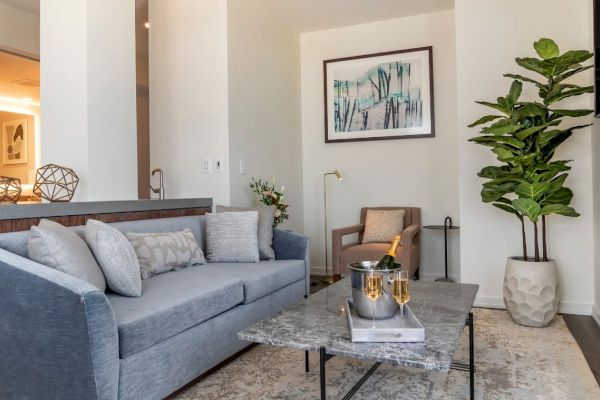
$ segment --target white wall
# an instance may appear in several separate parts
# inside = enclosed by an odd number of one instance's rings
[[[461,270],[462,282],[479,283],[478,305],[502,306],[502,286],[504,269],[507,257],[520,254],[520,226],[517,219],[481,202],[479,193],[482,181],[475,175],[482,167],[496,162],[490,151],[465,141],[476,134],[476,129],[468,130],[465,126],[487,111],[484,107],[474,104],[475,100],[492,100],[508,91],[510,80],[502,77],[502,73],[522,71],[514,62],[516,56],[535,56],[532,43],[541,37],[552,37],[564,49],[592,49],[591,36],[591,1],[531,0],[525,2],[518,0],[456,0],[457,85],[458,121],[460,157]],[[589,314],[594,300],[593,275],[593,208],[591,143],[590,128],[574,135],[560,150],[557,156],[563,159],[574,159],[572,173],[566,184],[575,192],[573,206],[583,215],[577,219],[555,216],[549,218],[549,256],[557,261],[563,293],[562,311]],[[568,101],[568,106],[574,108],[589,108],[592,100],[590,96]],[[579,79],[579,83],[592,84],[592,72]],[[528,89],[523,98],[532,98],[536,92]]]
[[[137,199],[137,153],[136,148],[134,3],[117,0],[44,0],[41,4],[41,84],[42,139],[41,154],[42,163],[57,163],[74,169],[80,179],[74,201]]]
[[[458,209],[457,135],[456,126],[454,15],[452,11],[435,13],[303,34],[301,40],[303,171],[305,219],[305,233],[312,238],[312,261],[317,270],[324,267],[323,230],[323,172],[340,169],[345,177],[341,183],[332,178],[329,182],[329,226],[334,228],[358,223],[360,208],[364,206],[417,206],[422,208],[422,224],[441,224],[446,215],[450,215],[456,224],[460,224]],[[436,138],[325,144],[323,118],[323,60],[341,57],[420,47],[433,46]],[[421,273],[424,278],[434,278],[443,274],[443,238],[439,231],[422,230]],[[458,275],[459,236],[454,231],[450,236],[450,253],[451,275]]]
[[[40,50],[40,20],[39,16],[35,15],[0,2],[0,49],[9,51],[35,58],[39,58]]]
[[[229,203],[229,190],[228,89],[227,35],[227,2],[219,0],[149,0],[149,14],[151,23],[150,36],[150,122],[151,168],[161,167],[165,172],[166,197],[214,197],[216,203]],[[220,173],[202,174],[201,169],[201,159],[220,157],[224,162],[225,170]]]
[[[300,35],[270,12],[268,7],[261,8],[246,0],[228,0],[229,72],[229,124],[231,205],[248,206],[255,204],[255,195],[248,190],[248,182],[251,177],[270,179],[275,177],[277,186],[285,185],[286,189],[284,201],[289,204],[290,219],[283,227],[297,231],[303,231],[301,134],[300,105]],[[240,159],[246,159],[247,175],[241,175],[239,169]]]
[[[600,243],[598,239],[600,236],[600,124],[595,119],[592,131],[592,155],[593,167],[594,203],[594,228],[593,230],[595,239],[593,244],[594,258],[594,284],[595,300],[592,312],[592,315],[599,326],[600,324]]]

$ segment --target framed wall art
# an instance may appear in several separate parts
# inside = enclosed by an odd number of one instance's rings
[[[3,164],[13,164],[28,163],[28,127],[26,119],[19,119],[21,120],[5,121],[2,124],[2,144]]]
[[[334,59],[324,61],[325,135],[325,143],[357,141],[412,138],[434,137],[433,71],[432,62],[432,47],[417,48]]]

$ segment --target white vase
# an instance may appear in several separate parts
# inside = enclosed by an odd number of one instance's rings
[[[549,325],[558,312],[560,301],[558,277],[557,269],[554,260],[543,262],[526,261],[516,258],[508,258],[505,271],[503,294],[505,305],[513,320],[519,324],[534,327],[543,327]]]

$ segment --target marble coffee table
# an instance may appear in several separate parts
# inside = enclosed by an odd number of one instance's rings
[[[320,378],[321,400],[326,399],[326,361],[335,355],[364,360],[375,361],[374,365],[343,398],[344,400],[352,397],[382,362],[400,366],[406,366],[444,372],[454,369],[470,372],[470,398],[474,399],[474,378],[475,368],[474,361],[473,316],[471,311],[479,285],[439,282],[417,281],[411,282],[411,299],[409,306],[425,329],[425,343],[352,343],[344,309],[345,299],[351,296],[350,278],[346,278],[293,305],[272,317],[261,321],[237,334],[241,340],[296,349],[305,350],[305,368],[308,373],[308,359],[309,351],[319,352],[320,358]],[[454,362],[453,357],[465,327],[469,326],[469,363]]]

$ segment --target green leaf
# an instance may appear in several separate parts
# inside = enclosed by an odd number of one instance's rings
[[[476,101],[477,104],[480,104],[497,110],[500,111],[505,114],[509,115],[511,110],[507,109],[504,105],[500,105],[500,104],[482,101]]]
[[[514,124],[508,119],[503,119],[498,121],[490,126],[483,128],[481,132],[494,135],[503,135],[512,133],[517,131],[522,128],[520,125]]]
[[[505,118],[499,115],[488,115],[481,117],[481,118],[467,126],[470,128],[483,124],[484,124],[499,118]]]
[[[544,199],[544,203],[551,204],[558,204],[569,205],[573,197],[573,193],[571,189],[563,187]]]
[[[570,217],[577,217],[581,215],[576,212],[574,208],[565,205],[559,204],[549,204],[541,207],[541,215],[557,214]]]
[[[538,55],[543,59],[548,59],[557,57],[561,54],[558,45],[552,40],[547,38],[543,38],[534,43],[534,47]]]
[[[535,201],[531,199],[527,198],[519,198],[512,201],[512,204],[516,211],[521,212],[519,213],[526,215],[533,223],[537,222],[541,212],[541,208],[539,204]]]
[[[511,174],[512,173],[506,169],[508,168],[504,167],[492,166],[487,166],[482,169],[478,174],[479,177],[483,178],[494,179],[504,177]]]
[[[554,60],[558,66],[563,67],[574,68],[578,68],[581,66],[577,65],[588,60],[593,57],[593,53],[586,50],[572,50],[566,52],[562,55],[558,57]]]
[[[566,72],[556,77],[554,80],[555,83],[558,83],[572,76],[591,68],[595,66],[593,65],[589,65],[587,66],[579,67]]]
[[[493,202],[492,205],[504,211],[515,215],[520,218],[521,218],[521,215],[511,206],[513,205],[509,205],[497,202]]]
[[[515,133],[515,137],[520,140],[523,140],[532,135],[550,126],[558,125],[561,122],[557,121],[552,121],[543,124],[524,129]]]
[[[594,112],[592,111],[594,110],[586,109],[576,109],[572,110],[562,109],[558,109],[554,110],[549,110],[553,113],[553,117],[555,116],[564,117],[562,116],[571,117],[580,117],[589,115]]]
[[[552,130],[548,131],[541,132],[538,139],[538,144],[542,147],[544,147],[549,144],[552,140],[553,139],[563,133],[563,131],[561,130]]]
[[[563,90],[558,93],[549,96],[544,100],[544,104],[549,105],[559,101],[566,98],[576,96],[587,93],[594,93],[594,86],[587,86],[585,87],[575,87],[565,90]]]
[[[511,103],[513,105],[517,102],[522,92],[522,88],[523,86],[522,82],[518,80],[514,80],[511,85],[507,98]]]
[[[531,102],[527,102],[518,104],[514,112],[512,117],[513,123],[521,119],[527,117],[545,117],[548,111],[547,107],[541,103]]]
[[[495,147],[491,150],[498,156],[499,161],[504,161],[506,160],[514,157],[514,153],[511,150],[504,146],[500,145],[499,145]]]
[[[508,136],[497,136],[491,135],[489,136],[481,136],[470,139],[469,141],[488,146],[494,147],[498,144],[505,144],[509,145],[518,149],[525,147],[525,143],[515,138]]]
[[[540,74],[548,78],[552,78],[552,71],[543,65],[541,60],[534,58],[516,58],[515,60],[518,65],[524,68],[529,70]]]
[[[568,175],[569,174],[565,173],[560,175],[555,178],[549,183],[548,192],[552,193],[557,191],[562,187],[563,187],[564,183],[568,176]]]
[[[507,194],[512,192],[515,186],[511,184],[504,184],[506,185],[484,186],[481,192],[482,202],[489,203],[497,201],[498,199]]]
[[[502,76],[518,80],[525,82],[531,83],[535,85],[540,88],[545,86],[545,85],[535,80],[521,75],[515,74],[505,74]]]
[[[516,194],[521,197],[537,200],[541,198],[545,193],[547,193],[550,185],[546,183],[531,183],[533,184],[526,183],[522,183],[516,187]]]

